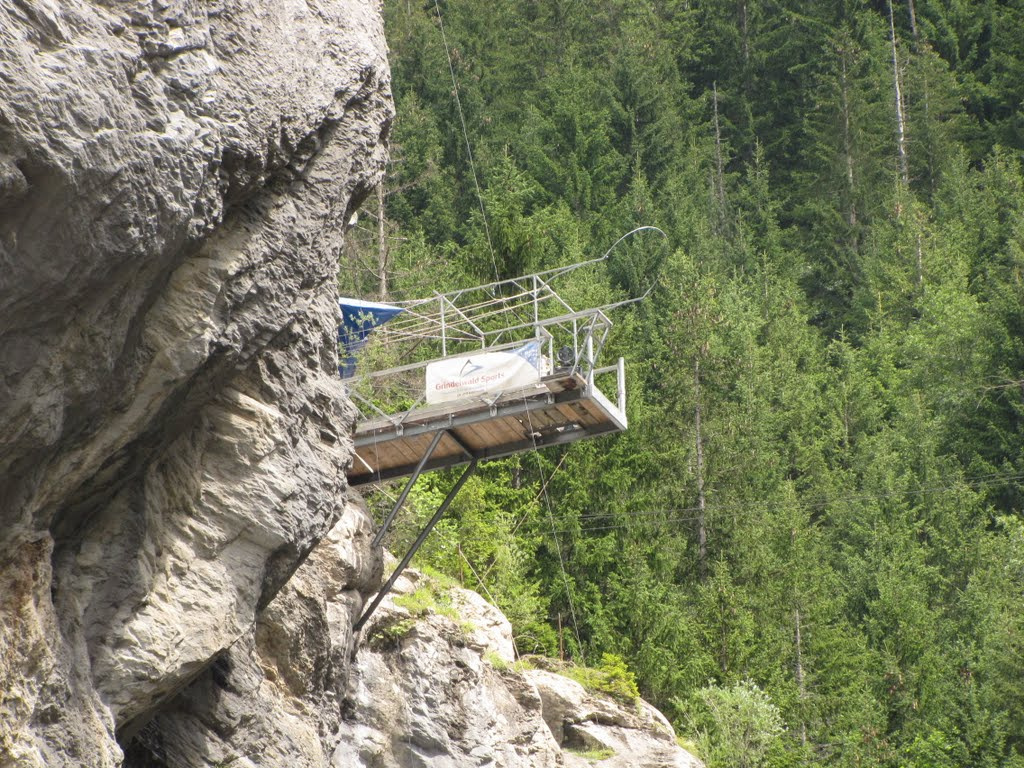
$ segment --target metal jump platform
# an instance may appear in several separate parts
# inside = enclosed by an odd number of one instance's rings
[[[658,229],[643,226],[621,237],[603,257],[563,267],[407,302],[383,304],[352,300],[340,301],[344,323],[338,334],[344,351],[340,369],[360,413],[355,432],[355,458],[347,476],[351,486],[365,486],[405,477],[409,478],[373,542],[378,546],[422,472],[468,465],[421,535],[354,628],[360,629],[480,462],[537,449],[620,432],[627,429],[624,359],[602,367],[600,357],[612,326],[609,311],[639,301],[647,295],[581,310],[574,309],[552,285],[576,270],[605,261],[618,243],[637,232]],[[604,385],[614,401],[598,386]]]
[[[350,484],[355,486],[392,479],[421,472],[456,466],[474,460],[485,461],[525,451],[623,431],[628,427],[625,411],[624,371],[621,358],[616,372],[618,399],[613,404],[593,382],[579,372],[557,372],[542,378],[536,387],[502,393],[494,399],[466,401],[449,407],[436,406],[413,409],[400,424],[385,418],[368,419],[359,423],[355,436],[356,458],[349,475]],[[600,369],[594,373],[608,373],[612,369]]]

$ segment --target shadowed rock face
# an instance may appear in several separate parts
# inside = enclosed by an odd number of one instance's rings
[[[339,730],[352,658],[352,625],[362,609],[365,593],[379,585],[381,560],[368,547],[374,531],[371,520],[358,503],[347,506],[340,522],[320,543],[266,609],[261,612],[253,631],[246,633],[141,729],[127,746],[125,765],[131,768],[231,765],[235,768],[282,766],[289,768],[327,768],[333,750],[343,735]]]
[[[370,0],[162,0],[158,2],[11,0],[0,12],[0,766],[117,765],[126,746],[178,692],[207,675],[228,646],[253,642],[256,617],[345,510],[352,413],[336,375],[334,276],[346,221],[381,173],[392,109],[378,3]]]

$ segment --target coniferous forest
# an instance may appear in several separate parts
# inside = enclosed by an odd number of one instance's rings
[[[627,358],[630,429],[622,435],[488,463],[470,480],[419,558],[495,601],[512,620],[519,653],[557,655],[592,665],[625,663],[644,696],[662,709],[710,766],[1024,766],[1024,3],[1019,0],[385,0],[397,114],[389,172],[351,234],[340,278],[342,290],[369,298],[403,299],[594,258],[634,226],[655,224],[670,236],[627,243],[610,266],[572,284],[571,295],[609,301],[638,294],[655,275],[658,283],[648,299],[619,311],[605,355]],[[452,485],[455,474],[434,473],[415,487],[395,549]]]

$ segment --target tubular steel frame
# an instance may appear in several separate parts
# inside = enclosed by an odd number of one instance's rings
[[[425,359],[358,375],[347,381],[350,396],[359,404],[364,423],[375,416],[389,423],[397,435],[434,434],[430,444],[410,473],[408,466],[375,474],[374,483],[408,475],[408,480],[372,541],[374,547],[381,543],[419,476],[426,471],[468,462],[468,466],[353,628],[360,632],[481,461],[546,446],[573,442],[581,438],[621,431],[627,427],[624,359],[619,358],[615,366],[596,366],[612,326],[608,311],[643,300],[653,290],[653,283],[642,296],[580,311],[574,310],[551,285],[553,281],[578,269],[605,261],[618,244],[639,231],[652,230],[668,237],[657,227],[640,227],[620,237],[601,258],[437,295],[429,298],[395,303],[406,311],[374,333],[380,344],[411,342],[413,351],[425,342],[436,353]],[[418,373],[437,360],[483,350],[490,352],[513,348],[533,340],[540,341],[552,368],[557,360],[555,343],[571,343],[572,366],[559,372],[571,379],[583,379],[581,388],[498,403],[505,393],[496,393],[485,403],[488,411],[457,415],[454,409],[444,417],[405,428],[404,423],[423,401],[423,395],[410,407],[399,407],[391,413],[355,389],[362,383],[370,387],[396,378],[422,380]],[[519,414],[584,397],[593,397],[610,416],[607,427],[587,431],[579,423],[548,436],[535,434],[520,442],[503,445],[493,452],[470,449],[453,430],[475,420]],[[614,374],[616,379],[616,401],[613,405],[595,386],[595,375]],[[432,460],[433,455],[445,435],[459,445],[462,457]],[[368,436],[356,440],[356,448],[372,439]]]

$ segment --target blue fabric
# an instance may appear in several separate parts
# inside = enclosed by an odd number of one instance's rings
[[[532,341],[519,348],[510,351],[526,360],[530,365],[539,370],[540,368],[540,359],[541,345],[540,341]]]
[[[365,345],[372,330],[376,327],[385,323],[405,310],[391,305],[346,298],[342,298],[338,301],[342,316],[342,323],[338,329],[338,340],[342,348],[339,351],[339,372],[343,379],[354,375],[356,365],[356,355]]]

